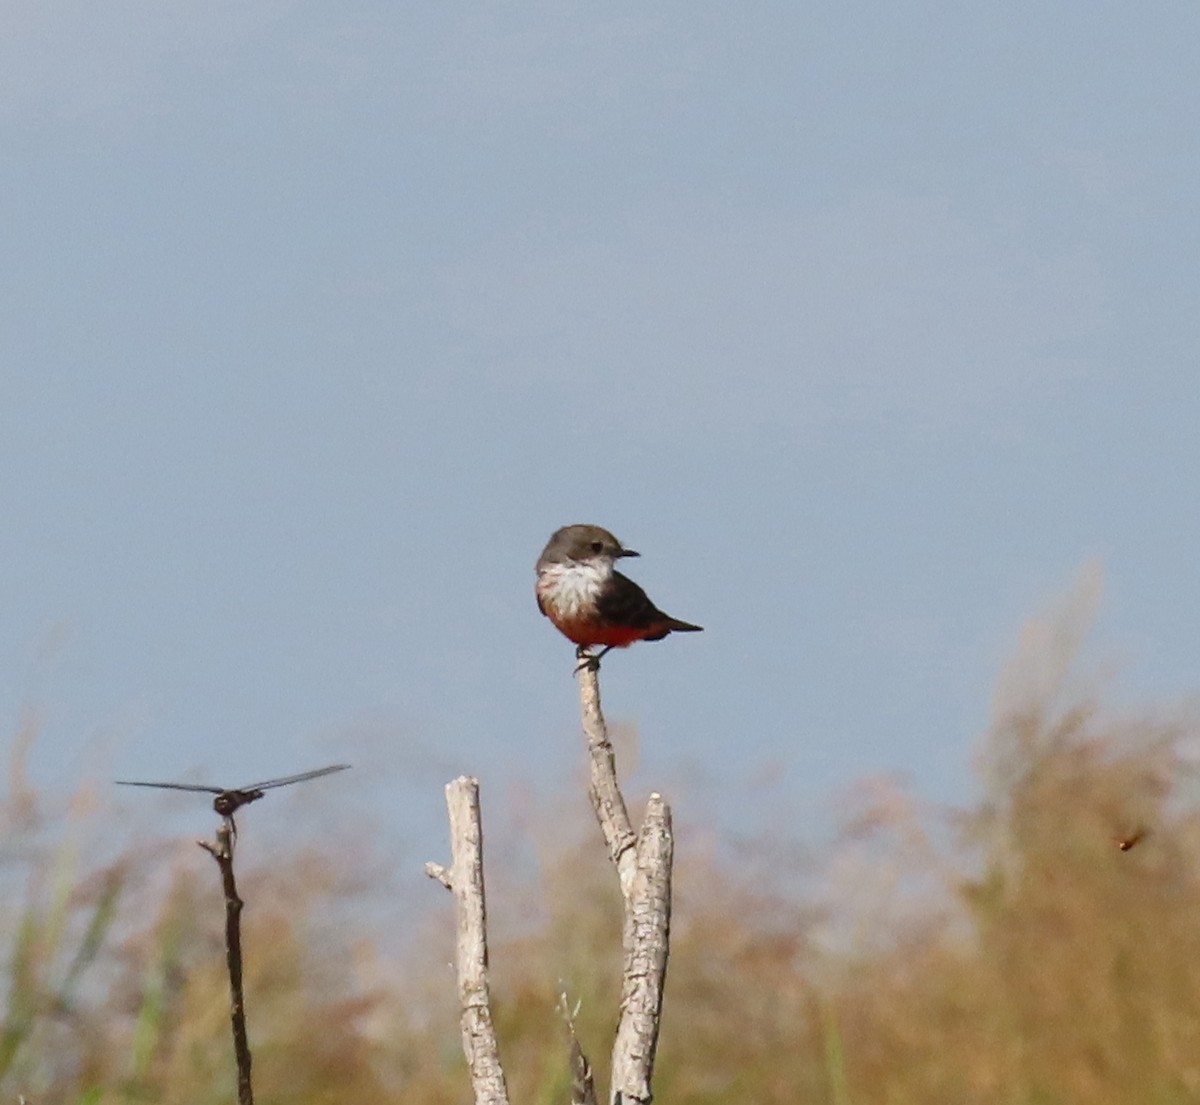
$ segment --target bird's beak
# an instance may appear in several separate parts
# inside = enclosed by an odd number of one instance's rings
[[[641,555],[637,551],[622,548],[618,553],[618,557],[638,557]]]

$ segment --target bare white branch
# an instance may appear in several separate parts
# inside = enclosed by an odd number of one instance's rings
[[[589,754],[589,795],[612,860],[616,866],[623,896],[628,900],[636,869],[636,838],[617,779],[614,753],[601,708],[598,674],[597,668],[582,666],[579,673],[582,726]]]
[[[621,1007],[612,1056],[610,1100],[621,1105],[648,1105],[652,1098],[651,1085],[660,1021],[669,943],[673,841],[670,809],[658,793],[650,795],[642,824],[635,834],[617,778],[615,757],[601,709],[597,670],[586,665],[579,670],[582,725],[589,755],[589,795],[619,881],[624,905],[623,937],[624,959]],[[463,1045],[476,1105],[508,1105],[508,1094],[490,1009],[482,837],[478,781],[464,776],[446,785],[453,857],[449,868],[435,862],[425,864],[425,872],[454,894],[457,929],[456,962]],[[574,1019],[564,993],[561,1008],[569,1030],[573,1105],[596,1105],[592,1071],[575,1032]]]
[[[656,1051],[669,946],[673,840],[670,808],[658,793],[650,795],[643,823],[635,836],[617,778],[615,758],[601,709],[597,669],[586,665],[579,670],[582,725],[589,753],[589,794],[617,874],[625,906],[623,928],[624,964],[621,1009],[612,1057],[610,1100],[625,1105],[644,1105],[652,1100],[651,1082]]]
[[[623,939],[625,956],[620,1017],[612,1058],[612,1095],[620,1094],[623,1105],[640,1105],[651,1100],[651,1082],[659,1029],[669,945],[673,840],[670,809],[657,792],[649,796],[646,813],[638,835],[636,872],[625,912]]]
[[[426,874],[448,887],[454,895],[457,926],[456,961],[463,1047],[471,1080],[476,1105],[508,1105],[507,1087],[501,1064],[490,1007],[482,837],[478,780],[462,775],[445,787],[451,834],[452,861],[449,870],[436,863],[425,864]]]

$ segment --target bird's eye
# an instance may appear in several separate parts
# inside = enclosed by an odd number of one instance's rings
[[[593,553],[598,554],[602,553],[604,548],[602,541],[593,541],[590,546]]]

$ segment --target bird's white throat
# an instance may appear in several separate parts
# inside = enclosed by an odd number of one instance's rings
[[[584,609],[593,607],[602,585],[612,578],[613,570],[611,563],[604,561],[574,561],[566,563],[553,563],[540,568],[538,573],[537,590],[544,602],[552,605],[560,616],[569,617]]]

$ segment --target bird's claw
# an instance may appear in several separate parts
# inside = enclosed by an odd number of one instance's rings
[[[606,647],[598,653],[592,653],[587,646],[581,645],[576,648],[576,657],[579,662],[574,670],[576,676],[580,671],[587,670],[598,673],[601,659],[613,646]]]

